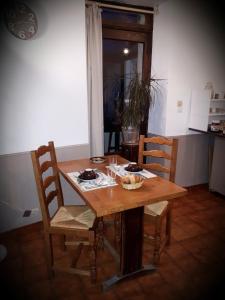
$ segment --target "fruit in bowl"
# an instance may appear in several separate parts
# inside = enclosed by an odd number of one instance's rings
[[[125,166],[125,170],[129,172],[139,172],[143,170],[144,169],[135,162],[131,162],[131,164],[130,162],[126,168]]]
[[[97,178],[98,176],[93,169],[85,169],[78,177],[79,179],[84,180],[92,180]]]
[[[121,183],[123,188],[130,190],[136,189],[140,188],[143,184],[143,177],[131,174],[121,177]]]

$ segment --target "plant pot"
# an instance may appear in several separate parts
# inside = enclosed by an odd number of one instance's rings
[[[130,126],[128,127],[122,127],[122,135],[123,143],[126,144],[137,144],[139,140],[139,128]]]

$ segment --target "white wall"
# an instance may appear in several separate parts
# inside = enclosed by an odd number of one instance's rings
[[[86,73],[85,9],[85,0],[34,0],[23,0],[34,11],[38,20],[38,34],[31,40],[20,40],[8,32],[2,18],[0,17],[0,124],[0,232],[9,230],[39,221],[41,217],[29,150],[46,143],[50,140],[54,140],[57,151],[58,160],[65,160],[89,157],[90,153],[88,126],[87,86]],[[62,181],[65,203],[80,203],[81,199]],[[32,210],[31,217],[23,217],[24,210]]]
[[[88,118],[86,74],[85,15],[85,5],[84,0],[41,0],[35,1],[23,0],[35,13],[38,20],[38,34],[31,40],[20,40],[8,32],[2,20],[0,24],[1,40],[1,55],[0,59],[1,65],[0,71],[1,75],[0,92],[0,154],[7,154],[28,151],[50,140],[54,140],[56,146],[83,144],[88,143]]]
[[[152,75],[158,78],[162,78],[166,79],[168,83],[166,92],[160,97],[160,101],[157,101],[153,112],[156,110],[158,114],[158,118],[154,121],[154,117],[150,113],[149,131],[157,134],[170,135],[180,135],[188,133],[188,127],[191,90],[204,89],[207,82],[212,82],[215,89],[220,90],[225,89],[225,72],[224,55],[225,51],[224,46],[223,22],[219,13],[219,7],[214,5],[208,6],[205,1],[191,1],[169,0],[159,5],[159,13],[154,16],[152,67]],[[177,102],[180,99],[183,103],[182,108],[178,112]],[[166,126],[159,125],[159,118]]]

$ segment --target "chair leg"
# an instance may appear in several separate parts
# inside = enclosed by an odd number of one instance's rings
[[[96,283],[97,277],[97,275],[96,261],[97,253],[96,236],[96,235],[94,231],[89,231],[89,235],[90,249],[90,257],[89,255],[90,269],[91,281],[92,283]]]
[[[160,253],[161,237],[161,218],[157,216],[156,218],[155,225],[155,231],[154,244],[153,261],[154,264],[158,265],[160,260]]]
[[[45,233],[46,252],[47,256],[47,260],[48,274],[50,279],[52,278],[53,274],[53,268],[52,270],[53,264],[53,252],[52,239],[52,235],[48,233]]]

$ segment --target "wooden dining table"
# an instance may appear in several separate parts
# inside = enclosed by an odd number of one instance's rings
[[[97,217],[102,217],[116,213],[121,213],[120,254],[120,269],[118,273],[111,278],[103,282],[103,289],[105,290],[119,281],[136,274],[145,271],[150,271],[156,268],[152,265],[142,265],[143,240],[143,228],[144,206],[153,203],[164,200],[171,200],[183,196],[187,193],[187,190],[167,180],[157,176],[149,179],[145,179],[141,188],[134,190],[127,190],[122,187],[119,176],[116,177],[117,185],[109,187],[104,187],[88,191],[82,191],[74,182],[68,174],[72,172],[81,171],[87,168],[97,169],[102,172],[107,173],[108,160],[109,156],[105,156],[106,160],[100,164],[92,163],[91,159],[81,159],[68,161],[58,162],[58,169],[60,173],[72,187],[82,198],[87,205],[94,211]],[[118,164],[124,164],[128,161],[120,156],[117,156],[117,160]]]

